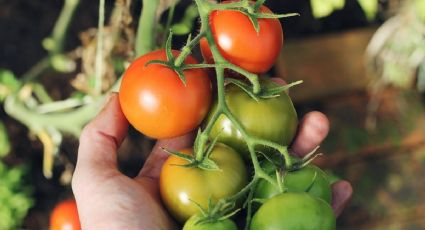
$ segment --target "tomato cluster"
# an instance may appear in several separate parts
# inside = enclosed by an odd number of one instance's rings
[[[205,69],[193,67],[200,62],[187,53],[183,63],[176,64],[176,60],[183,52],[164,49],[149,53],[135,60],[126,71],[122,80],[119,97],[122,110],[128,120],[138,130],[151,138],[169,138],[183,135],[201,127],[193,148],[180,150],[167,150],[172,154],[163,165],[159,182],[161,198],[169,213],[188,230],[201,229],[237,229],[237,225],[230,218],[231,214],[240,209],[254,204],[252,208],[255,212],[250,223],[250,229],[335,229],[335,216],[330,205],[331,199],[331,188],[327,175],[318,167],[306,164],[305,159],[289,158],[275,146],[286,148],[292,142],[297,130],[298,120],[294,106],[286,91],[278,84],[268,79],[260,79],[261,91],[254,93],[248,82],[241,81],[239,76],[236,83],[219,86],[217,99],[213,101],[212,84]],[[259,18],[252,17],[253,13],[234,9],[218,9],[209,13],[208,32],[198,41],[206,63],[214,63],[218,55],[228,63],[249,73],[258,74],[267,72],[275,62],[283,44],[283,34],[281,25],[278,19],[264,15],[273,13],[266,7],[262,5],[256,8]],[[218,83],[223,82],[223,69],[216,67]],[[259,159],[263,162],[258,167]],[[253,20],[257,22],[256,29]]]

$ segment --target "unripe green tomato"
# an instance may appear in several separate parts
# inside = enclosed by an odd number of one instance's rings
[[[210,199],[214,203],[223,198],[229,197],[239,192],[247,183],[247,171],[245,163],[240,155],[230,147],[220,143],[216,143],[211,153],[209,158],[217,164],[220,170],[207,170],[196,167],[189,168],[181,166],[189,163],[185,160],[172,154],[164,163],[161,170],[159,184],[161,197],[164,205],[172,216],[177,220],[182,223],[188,220],[193,215],[200,213],[199,207],[196,204],[207,210]],[[186,154],[192,154],[194,149],[184,149],[179,152]]]
[[[225,87],[225,99],[229,109],[233,114],[241,123],[249,135],[274,142],[284,146],[290,145],[295,135],[298,123],[297,115],[291,99],[286,92],[282,92],[279,97],[255,100],[239,87],[232,84]],[[245,141],[242,135],[232,123],[225,115],[221,115],[214,125],[210,134],[212,138],[218,137],[218,141],[227,144],[243,155],[245,159],[249,159],[249,152]],[[278,86],[277,83],[273,82],[269,79],[265,79],[261,81],[261,87],[268,88]],[[273,149],[263,146],[257,146],[256,150],[265,153],[270,153]],[[207,123],[211,120],[212,116],[217,108],[217,103],[216,101],[208,116]]]
[[[237,230],[237,227],[235,223],[230,219],[220,220],[215,222],[207,223],[196,223],[198,222],[200,218],[198,215],[195,215],[190,218],[187,221],[183,227],[183,230]]]
[[[306,193],[283,193],[272,198],[262,205],[253,217],[250,228],[252,230],[270,230],[274,229],[285,230],[334,230],[336,227],[336,217],[330,205],[321,199],[316,198]]]
[[[331,194],[332,196],[331,187],[328,178],[325,172],[318,167],[314,165],[308,165],[296,171],[285,172],[283,183],[284,183],[284,187],[288,189],[288,192],[307,192],[311,195],[318,198],[322,199],[328,203],[332,202],[331,201]],[[279,189],[262,178],[257,185],[255,190],[254,197],[261,199],[267,199],[272,197],[280,193]],[[272,177],[274,179],[276,179],[276,173],[272,170],[268,172]]]

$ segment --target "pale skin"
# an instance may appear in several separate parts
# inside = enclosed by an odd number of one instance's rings
[[[176,224],[168,214],[161,202],[159,195],[158,181],[162,165],[168,156],[160,147],[177,150],[189,147],[193,144],[194,135],[192,134],[170,139],[158,140],[140,172],[135,178],[130,178],[121,173],[117,167],[117,150],[127,135],[128,123],[121,110],[117,94],[113,93],[103,109],[84,129],[80,138],[80,144],[78,152],[78,159],[72,182],[72,187],[77,203],[82,229],[159,229],[164,230],[177,228]],[[290,149],[292,154],[302,156],[311,151],[323,141],[329,130],[329,122],[326,116],[319,112],[310,112],[304,116],[300,123],[297,135]],[[352,193],[352,186],[346,181],[340,181],[332,184],[332,206],[337,216],[340,214],[350,200]]]

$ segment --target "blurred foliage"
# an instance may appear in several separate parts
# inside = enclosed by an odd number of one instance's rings
[[[376,0],[358,0],[358,2],[362,8],[365,13],[366,16],[368,20],[373,20],[375,17],[378,11],[378,1]]]
[[[34,202],[31,196],[32,192],[32,189],[24,179],[25,175],[28,170],[26,166],[17,166],[9,167],[0,160],[0,230],[18,229],[21,225],[22,220],[24,219],[29,209],[33,206]]]
[[[196,4],[191,4],[185,11],[183,18],[178,22],[172,25],[171,29],[172,29],[174,35],[185,35],[191,32],[192,32],[194,26],[194,22],[198,17],[199,13]]]
[[[18,91],[21,85],[21,83],[17,80],[15,76],[11,71],[3,69],[0,69],[0,102],[4,100],[7,96],[14,92]]]
[[[416,0],[416,9],[419,15],[423,22],[424,21],[425,23],[425,1],[421,0]]]
[[[343,8],[345,4],[345,0],[311,0],[311,4],[313,16],[316,18],[320,18],[325,17],[331,14],[333,11],[342,9]]]
[[[5,127],[3,123],[3,122],[0,121],[0,158],[5,156],[5,155],[9,153],[11,148],[9,139],[6,128]]]
[[[371,73],[378,78],[375,80],[376,84],[387,85],[391,85],[403,88],[412,88],[416,84],[418,91],[425,92],[425,74],[421,73],[425,62],[425,24],[421,17],[425,13],[425,8],[419,8],[416,6],[425,6],[424,1],[410,0],[405,2],[399,13],[387,21],[377,30],[366,51],[368,68]]]
[[[332,13],[337,10],[341,10],[345,6],[346,0],[311,0],[311,4],[313,16],[316,18],[322,18],[328,16]],[[373,20],[375,17],[378,11],[378,7],[379,3],[378,0],[358,0],[359,5],[360,5],[364,12],[368,20]]]

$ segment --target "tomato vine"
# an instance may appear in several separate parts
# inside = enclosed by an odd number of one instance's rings
[[[248,0],[244,0],[233,2],[228,2],[216,3],[204,0],[195,0],[199,13],[201,24],[200,32],[192,40],[190,34],[187,43],[182,49],[182,53],[174,60],[174,66],[168,66],[179,71],[177,68],[209,68],[214,67],[217,81],[217,91],[218,103],[217,108],[203,130],[199,132],[195,141],[194,146],[195,153],[193,162],[197,162],[201,164],[204,159],[211,141],[210,134],[214,124],[221,115],[225,115],[239,131],[244,138],[246,142],[254,169],[254,175],[252,180],[241,190],[231,197],[225,198],[217,202],[214,211],[220,210],[231,211],[230,207],[234,207],[235,202],[244,196],[248,193],[252,194],[255,185],[259,179],[263,179],[283,191],[283,185],[278,180],[274,179],[267,173],[261,167],[254,147],[261,145],[270,147],[281,153],[285,160],[285,168],[291,168],[293,164],[291,157],[289,155],[287,146],[283,146],[277,143],[250,135],[240,121],[230,110],[225,99],[225,69],[230,69],[242,75],[247,79],[251,85],[248,89],[252,90],[249,95],[259,95],[262,91],[258,75],[247,71],[227,61],[220,52],[213,35],[210,25],[210,16],[213,11],[220,10],[235,10],[240,11],[250,17],[253,25],[258,33],[258,24],[257,20],[260,18],[277,18],[297,15],[296,14],[280,15],[267,14],[257,12],[265,1],[259,1],[252,5]],[[197,64],[186,66],[183,63],[186,57],[191,54],[192,50],[200,41],[204,36],[207,40],[214,59],[215,64]],[[251,210],[251,202],[248,202],[248,210]],[[178,155],[178,153],[170,151],[170,153]],[[248,223],[251,217],[247,217]]]

